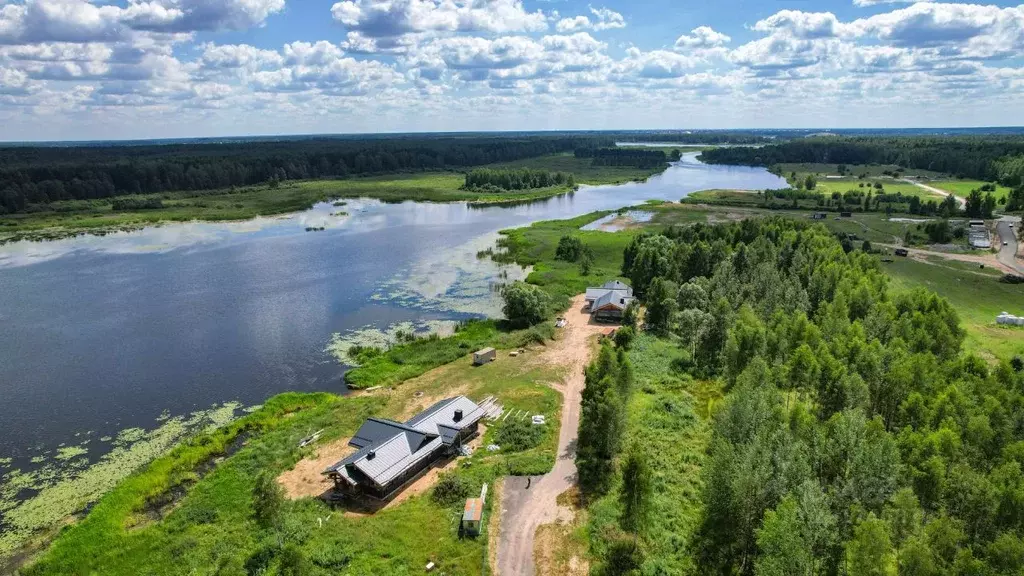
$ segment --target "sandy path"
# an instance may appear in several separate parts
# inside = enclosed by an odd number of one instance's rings
[[[925,263],[934,263],[927,260],[927,256],[934,256],[949,260],[953,260],[970,263],[983,264],[989,267],[1008,273],[1013,273],[1014,270],[997,259],[995,254],[989,253],[967,254],[953,253],[910,248],[906,248],[908,251],[908,256],[918,261]],[[893,249],[906,247],[891,244],[878,244],[876,245]]]
[[[909,183],[928,191],[943,196],[953,196],[956,200],[960,208],[963,209],[966,205],[966,199],[954,195],[947,191],[927,185],[912,179],[902,179],[901,182]]]
[[[584,369],[590,360],[593,349],[590,340],[595,335],[610,332],[613,327],[591,323],[590,315],[583,311],[583,294],[575,297],[566,316],[567,322],[559,340],[548,346],[541,357],[545,361],[569,367],[565,381],[556,387],[563,393],[563,400],[558,447],[558,456],[552,471],[529,482],[526,477],[509,477],[504,480],[501,500],[496,574],[507,576],[532,576],[534,572],[534,542],[537,529],[540,525],[562,520],[571,520],[572,511],[557,504],[557,497],[573,485],[576,478],[575,453],[580,414],[581,394],[584,387]]]

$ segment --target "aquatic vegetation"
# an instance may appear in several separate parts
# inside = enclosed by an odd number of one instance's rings
[[[417,322],[403,322],[392,325],[383,330],[375,327],[368,326],[343,333],[334,333],[326,351],[336,358],[338,362],[352,366],[358,365],[353,351],[373,348],[386,350],[397,344],[404,343],[416,338],[428,337],[434,334],[444,337],[453,334],[457,325],[455,321],[430,320]]]
[[[91,465],[81,457],[88,452],[82,445],[59,448],[54,460],[32,471],[13,470],[0,477],[0,510],[3,514],[0,533],[0,559],[13,553],[33,534],[59,526],[62,521],[81,511],[141,467],[169,451],[185,439],[201,432],[210,432],[231,422],[240,407],[238,403],[231,402],[193,413],[187,416],[168,417],[152,430],[130,428],[120,432],[110,452]],[[25,498],[26,491],[36,493]]]
[[[6,468],[10,466],[12,464],[13,460],[12,458],[0,458],[0,468]]]
[[[481,254],[489,253],[499,238],[498,234],[489,234],[458,246],[434,252],[413,264],[411,268],[400,272],[379,287],[371,299],[401,304],[413,308],[443,312],[452,312],[492,317],[501,317],[500,287],[508,282],[525,279],[531,269],[481,258]]]
[[[54,458],[60,461],[69,461],[80,456],[83,456],[89,452],[84,446],[80,445],[78,446],[62,447],[57,450],[57,453]]]

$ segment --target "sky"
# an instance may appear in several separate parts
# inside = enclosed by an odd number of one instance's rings
[[[291,0],[0,0],[0,141],[126,139],[328,133],[605,129],[827,128],[1003,126],[1024,124],[1024,4],[1001,2],[986,4],[874,0]]]

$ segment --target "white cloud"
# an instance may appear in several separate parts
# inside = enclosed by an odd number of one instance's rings
[[[625,18],[619,13],[607,8],[596,8],[590,7],[590,11],[594,18],[580,15],[559,20],[556,25],[556,30],[561,33],[572,32],[582,30],[588,30],[601,31],[611,29],[626,28]]]
[[[262,24],[266,18],[284,8],[284,0],[168,0],[132,1],[125,7],[110,5],[98,5],[86,0],[25,0],[19,3],[8,3],[0,7],[0,44],[29,44],[49,42],[68,42],[79,43],[124,41],[135,32],[184,33],[205,30],[239,30]]]
[[[547,27],[547,19],[541,11],[527,12],[523,7],[521,0],[345,0],[333,4],[331,11],[334,19],[363,37],[373,39],[394,37],[410,34],[428,32],[474,32],[503,33],[529,31],[544,31]]]
[[[713,48],[721,46],[730,42],[732,38],[722,33],[718,32],[707,26],[701,26],[692,30],[690,35],[681,35],[676,41],[674,46],[678,49],[690,49]]]

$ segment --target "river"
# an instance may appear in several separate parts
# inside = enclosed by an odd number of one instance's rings
[[[86,236],[42,243],[22,242],[0,247],[0,392],[0,457],[19,467],[85,435],[98,439],[129,427],[151,427],[161,414],[184,414],[229,400],[251,406],[285,390],[344,392],[344,367],[325,350],[333,335],[369,327],[384,329],[400,322],[452,320],[498,314],[497,285],[524,272],[475,257],[477,252],[492,245],[500,229],[636,204],[649,199],[677,200],[694,191],[713,188],[780,189],[786,183],[763,169],[704,165],[691,153],[645,183],[580,188],[575,194],[521,206],[472,208],[463,203],[440,204],[416,203],[386,204],[370,200],[353,200],[343,207],[322,204],[300,214],[235,223],[172,224],[100,237]],[[104,450],[94,443],[89,455],[94,458]],[[307,232],[305,228],[322,226],[325,231]]]

